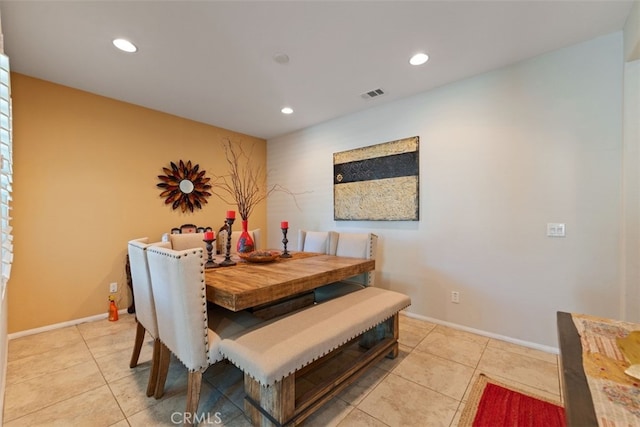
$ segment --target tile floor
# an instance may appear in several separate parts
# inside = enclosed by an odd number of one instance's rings
[[[135,333],[134,315],[123,315],[118,322],[97,321],[11,340],[9,344],[4,420],[5,427],[42,425],[77,426],[152,426],[180,424],[186,396],[186,369],[177,360],[171,364],[163,399],[147,398],[145,393],[150,363],[152,341],[148,340],[143,349],[138,367],[132,369],[128,367]],[[559,400],[560,393],[557,356],[415,319],[401,315],[400,326],[400,356],[394,360],[386,359],[304,422],[310,426],[456,426],[475,376],[481,372],[507,383]],[[201,425],[250,426],[242,411],[243,404],[242,373],[231,365],[223,362],[210,367],[204,375],[200,403]]]

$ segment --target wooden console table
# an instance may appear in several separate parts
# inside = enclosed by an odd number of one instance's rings
[[[581,427],[598,426],[617,427],[640,426],[640,379],[627,373],[630,365],[628,360],[636,351],[632,332],[640,331],[640,324],[636,323],[584,314],[558,312],[557,318],[560,353],[560,362],[562,386],[567,424]]]
[[[598,425],[596,417],[591,394],[585,373],[583,368],[582,347],[580,338],[570,313],[562,312],[557,312],[557,323],[560,354],[559,358],[561,374],[561,383],[563,394],[566,420],[568,426],[585,427]]]

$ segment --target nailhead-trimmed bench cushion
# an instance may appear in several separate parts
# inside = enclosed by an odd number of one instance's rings
[[[228,359],[247,374],[263,385],[271,385],[306,365],[328,353],[368,330],[383,322],[411,304],[410,298],[397,292],[371,287],[363,289],[293,313],[249,329],[236,335],[222,340],[220,344],[220,352]]]

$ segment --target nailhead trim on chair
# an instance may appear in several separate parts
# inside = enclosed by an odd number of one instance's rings
[[[374,243],[373,245],[374,240],[378,238],[378,236],[374,234],[372,234],[372,238],[370,239],[369,246],[369,259],[374,259],[375,256],[374,251]],[[375,271],[371,271],[367,273],[367,283],[370,287],[371,286],[374,279],[374,277]]]
[[[203,336],[204,340],[205,348],[209,349],[208,336],[208,323],[207,308],[206,291],[206,287],[204,277],[205,268],[204,267],[205,263],[201,263],[201,272],[203,276],[200,282],[204,285],[201,288],[201,293],[203,309],[204,326],[203,330],[204,332]],[[201,366],[200,371],[206,370],[212,363],[211,356],[207,350],[207,366]],[[204,259],[203,253],[201,251],[201,258]]]
[[[175,255],[163,254],[163,255],[174,258],[179,259],[183,256],[187,256],[190,254],[186,253],[182,255]],[[194,255],[197,254],[197,251],[194,251],[193,253]],[[201,254],[200,258],[204,258],[203,254],[202,256]],[[205,265],[203,264],[200,266],[202,267]]]

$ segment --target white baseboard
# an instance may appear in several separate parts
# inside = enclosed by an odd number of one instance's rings
[[[105,319],[108,317],[108,313],[104,313],[102,314],[96,315],[64,322],[59,323],[37,328],[13,333],[8,335],[9,340],[39,333],[49,331],[79,324],[89,322]],[[118,311],[119,314],[127,314],[127,307]]]
[[[559,349],[555,347],[546,346],[493,333],[433,318],[404,311],[402,313],[408,317],[426,321],[432,323],[437,324],[491,338],[500,340],[549,353],[555,354],[559,354]],[[13,333],[8,335],[9,340],[39,333],[88,322],[95,321],[107,318],[109,314],[102,314],[55,324],[33,329]],[[118,311],[119,314],[127,314],[127,308]]]
[[[419,315],[404,311],[402,312],[408,317],[409,317],[437,324],[487,337],[515,344],[553,354],[559,354],[559,349],[555,347],[546,346],[501,335],[456,324],[429,317]]]

